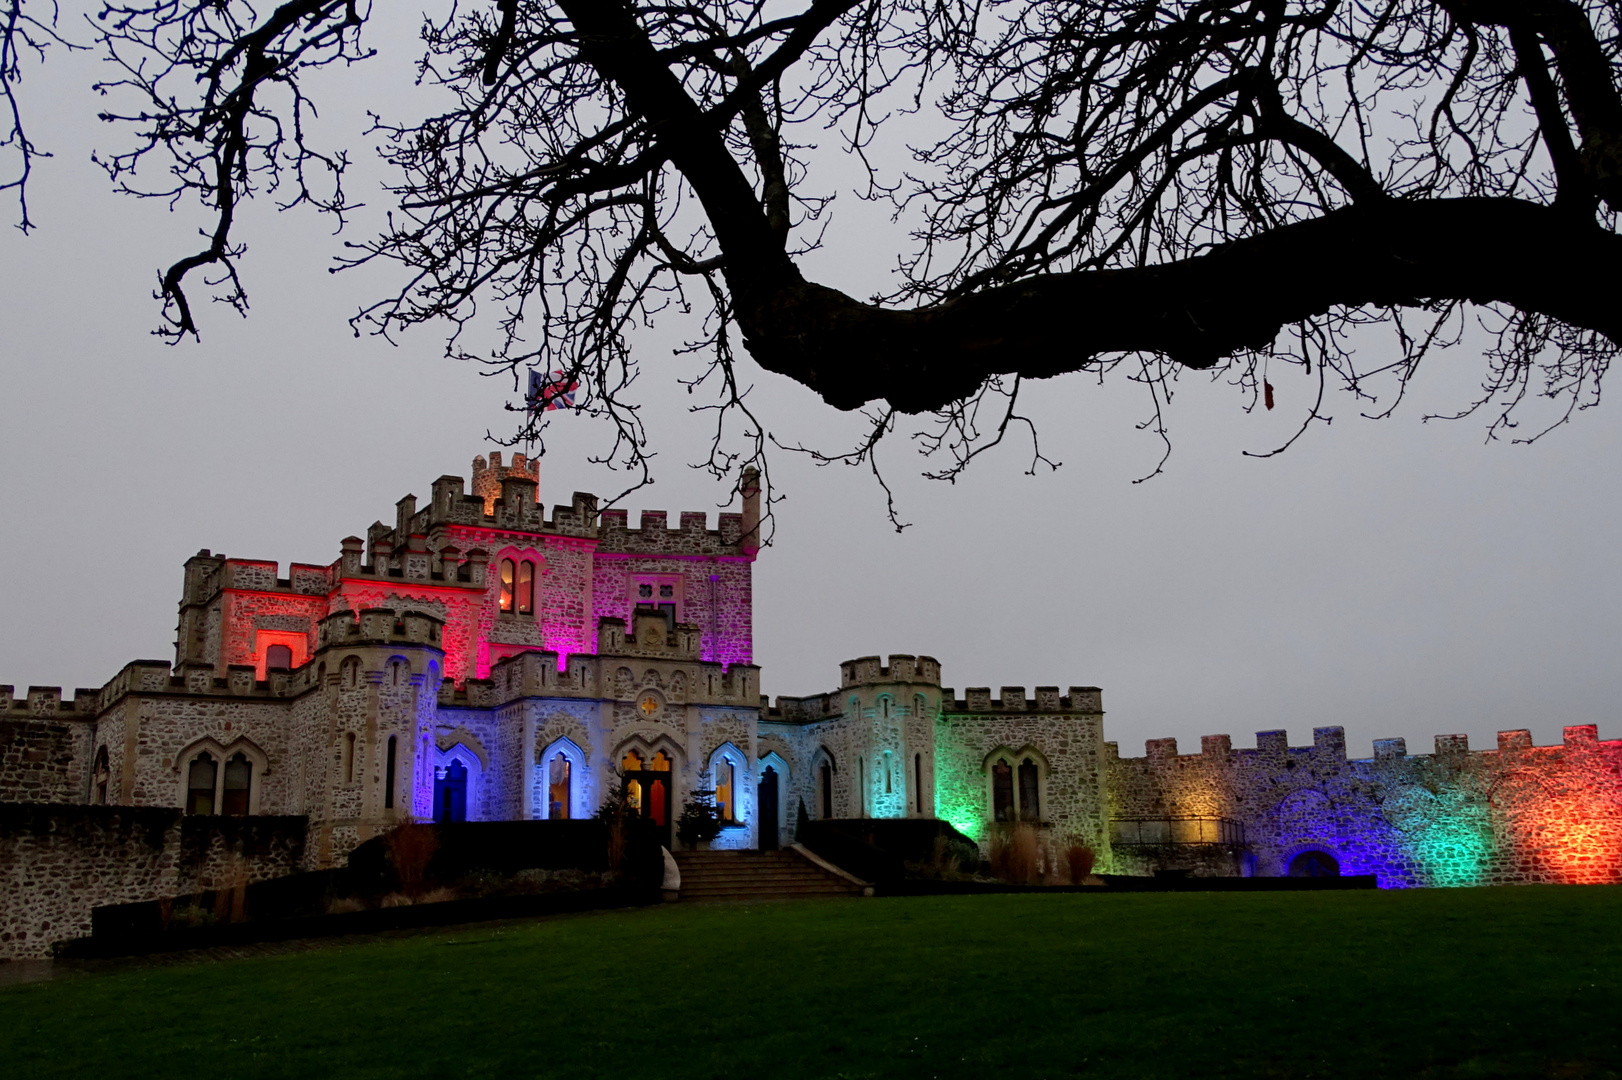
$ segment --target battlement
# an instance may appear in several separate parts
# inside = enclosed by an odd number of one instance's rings
[[[1348,761],[1343,728],[1338,725],[1314,728],[1312,746],[1289,746],[1287,731],[1279,729],[1257,732],[1255,749],[1234,749],[1229,735],[1202,735],[1200,753],[1179,755],[1176,738],[1146,739],[1144,758],[1120,759],[1116,742],[1105,743],[1107,753],[1121,760],[1178,761],[1211,760],[1229,761],[1238,756],[1321,758],[1344,762]],[[1471,751],[1467,735],[1450,734],[1434,736],[1434,755],[1415,755],[1419,757],[1454,758],[1472,754],[1554,751],[1592,746],[1622,747],[1622,740],[1600,743],[1596,725],[1566,726],[1561,744],[1539,747],[1534,745],[1529,729],[1521,729],[1497,732],[1496,749]],[[1371,757],[1358,760],[1380,763],[1409,759],[1405,738],[1373,739]]]
[[[888,665],[883,664],[878,656],[863,657],[841,663],[841,688],[898,683],[940,686],[940,663],[932,657],[903,654],[891,654]]]
[[[604,656],[662,657],[675,659],[698,660],[702,654],[702,630],[698,627],[686,624],[669,625],[664,614],[657,612],[637,611],[634,615],[634,625],[628,629],[624,620],[613,618],[600,618],[597,633],[597,655]]]
[[[744,515],[736,512],[722,512],[717,517],[717,529],[708,529],[708,514],[704,511],[683,511],[678,514],[678,527],[670,529],[668,511],[641,510],[637,529],[630,528],[628,510],[613,508],[600,512],[598,533],[600,554],[634,554],[744,557],[751,554],[741,543],[744,531]]]
[[[440,647],[444,622],[436,616],[413,610],[397,611],[387,608],[368,608],[356,613],[344,611],[335,613],[320,620],[317,633],[317,650],[332,647],[390,643],[428,645],[436,648]]]
[[[1061,694],[1057,686],[1036,687],[1035,697],[1027,697],[1024,687],[1002,687],[998,698],[993,699],[989,688],[967,688],[963,699],[956,699],[953,688],[942,689],[942,713],[1061,713],[1102,714],[1101,690],[1097,687],[1071,686],[1067,694]]]
[[[804,697],[777,696],[774,705],[770,705],[764,696],[761,700],[762,720],[768,722],[807,724],[842,716],[842,694],[835,692]]]
[[[0,719],[94,719],[100,710],[101,691],[88,688],[75,688],[72,699],[64,699],[62,687],[29,686],[21,697],[17,696],[13,685],[0,685]]]
[[[492,666],[488,679],[468,679],[458,688],[450,678],[444,679],[437,694],[440,706],[472,708],[496,708],[526,697],[601,699],[614,694],[612,671],[622,657],[585,654],[569,654],[563,671],[559,669],[559,653],[547,650],[528,650],[503,658]],[[699,677],[690,681],[687,690],[674,700],[678,704],[720,705],[736,707],[756,707],[758,700],[758,667],[736,664],[726,669],[716,662],[698,661]]]
[[[202,549],[186,563],[183,605],[203,603],[221,590],[234,590],[324,597],[332,591],[334,580],[334,566],[291,562],[287,578],[279,577],[279,563],[272,560],[232,558]]]

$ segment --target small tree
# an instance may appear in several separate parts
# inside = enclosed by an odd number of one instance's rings
[[[628,782],[623,770],[616,770],[616,778],[605,799],[594,816],[605,823],[607,830],[607,859],[610,871],[617,874],[622,870],[628,836],[631,824],[639,815],[638,809],[631,801]]]
[[[720,833],[722,825],[719,810],[714,801],[715,790],[708,788],[697,788],[684,801],[677,822],[677,837],[686,847],[695,848],[700,844],[714,840]]]

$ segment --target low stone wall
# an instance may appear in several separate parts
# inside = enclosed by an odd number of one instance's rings
[[[141,901],[262,880],[297,871],[303,854],[308,820],[303,817],[186,817],[179,809],[0,803],[0,960],[48,957],[51,943],[90,934],[93,906]]]

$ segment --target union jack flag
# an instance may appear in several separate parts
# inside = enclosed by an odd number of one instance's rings
[[[549,411],[562,408],[573,408],[575,403],[574,395],[579,385],[577,381],[571,380],[565,381],[565,372],[555,370],[549,377],[539,370],[530,369],[526,400],[529,411]]]

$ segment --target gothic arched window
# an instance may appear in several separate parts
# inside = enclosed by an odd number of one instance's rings
[[[215,811],[214,803],[218,766],[213,756],[204,752],[197,755],[189,765],[186,813],[197,815],[212,815]]]
[[[240,816],[249,814],[252,773],[252,765],[245,754],[239,752],[231,757],[225,764],[221,814]]]
[[[1006,758],[1000,758],[992,765],[993,817],[994,821],[1012,821],[1015,816],[1013,778],[1013,768]]]
[[[551,761],[549,768],[548,818],[554,820],[568,819],[570,815],[570,804],[571,762],[560,752]]]
[[[515,601],[516,567],[513,559],[501,559],[499,572],[500,582],[500,591],[499,595],[500,611],[504,613],[512,613],[515,608]]]
[[[1037,764],[1032,758],[1027,757],[1021,763],[1018,772],[1020,799],[1019,818],[1024,821],[1040,821],[1039,772]]]
[[[518,565],[517,598],[517,610],[519,614],[533,614],[534,608],[534,563],[524,559]]]
[[[728,758],[717,758],[715,765],[716,782],[715,795],[715,802],[721,821],[736,821],[735,766]]]

